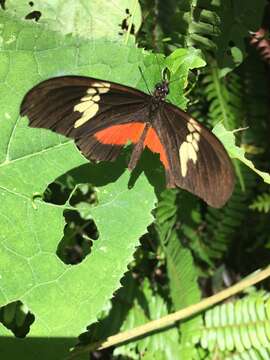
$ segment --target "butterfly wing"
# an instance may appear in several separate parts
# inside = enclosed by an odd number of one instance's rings
[[[118,84],[87,77],[75,76],[64,76],[46,80],[34,87],[25,95],[21,107],[21,115],[27,115],[29,119],[29,125],[33,127],[46,128],[74,139],[84,155],[91,160],[114,160],[118,155],[124,145],[129,141],[133,143],[137,142],[144,127],[144,123],[148,112],[147,108],[150,96],[138,90]]]
[[[149,118],[149,111],[151,107],[151,96],[132,88],[114,83],[87,77],[75,76],[64,76],[43,81],[28,92],[24,98],[21,107],[21,115],[27,115],[29,119],[29,125],[33,127],[46,128],[74,139],[84,155],[91,160],[115,160],[123,147],[128,142],[140,145],[140,139],[144,137],[142,147],[148,147],[152,152],[159,153],[166,172],[168,187],[174,187],[178,186],[195,194],[203,199],[211,206],[220,207],[227,201],[233,191],[234,179],[232,165],[224,148],[217,138],[202,125],[178,108],[165,102],[160,103],[154,117]],[[135,160],[130,165],[131,170],[135,165],[141,150],[140,146],[135,147]],[[151,126],[148,130],[144,131],[146,124]]]
[[[186,113],[175,106],[168,103],[163,103],[154,122],[154,127],[166,151],[166,155],[168,164],[166,169],[167,183],[167,187],[180,187],[189,191],[200,197],[210,205],[217,208],[223,206],[227,201],[231,195],[234,187],[234,174],[231,162],[226,151],[220,141],[209,130]]]

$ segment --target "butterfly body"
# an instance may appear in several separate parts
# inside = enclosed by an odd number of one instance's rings
[[[128,167],[132,171],[137,164],[142,152],[146,147],[151,151],[158,154],[165,170],[167,187],[181,187],[197,195],[214,207],[220,207],[227,201],[231,194],[234,184],[234,177],[231,162],[223,146],[211,132],[184,111],[165,101],[169,91],[169,84],[167,79],[156,85],[152,95],[127,86],[99,79],[77,76],[65,76],[46,80],[37,85],[26,94],[21,106],[21,115],[27,115],[29,119],[29,126],[47,128],[64,135],[73,138],[83,154],[90,160],[103,161],[114,161],[127,143],[132,143],[133,148]]]

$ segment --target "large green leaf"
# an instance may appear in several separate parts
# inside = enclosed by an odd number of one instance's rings
[[[38,22],[43,25],[52,30],[58,31],[64,34],[71,34],[85,38],[92,39],[102,38],[120,40],[125,39],[125,30],[120,27],[124,20],[124,25],[129,26],[130,22],[134,25],[136,33],[141,25],[141,12],[138,0],[118,0],[111,2],[104,0],[91,0],[93,1],[83,0],[76,1],[70,0],[53,0],[49,1],[37,0],[33,2],[18,0],[5,0],[5,6],[6,12],[11,15],[22,19],[33,16],[39,14]]]
[[[27,90],[43,79],[63,74],[81,74],[110,79],[136,86],[139,78],[138,63],[143,62],[147,55],[137,48],[101,42],[87,43],[78,46],[75,39],[67,38],[48,31],[44,32],[41,27],[3,17],[1,21],[2,25],[2,48],[0,54],[0,75],[1,79],[0,120],[1,135],[0,148],[0,232],[0,304],[4,305],[19,299],[35,314],[35,321],[31,328],[30,335],[35,337],[74,338],[82,331],[87,324],[96,320],[97,314],[119,286],[119,282],[132,258],[135,247],[139,245],[139,238],[152,220],[151,210],[155,202],[154,190],[144,175],[140,176],[133,187],[129,190],[130,173],[125,170],[125,162],[123,156],[116,164],[88,164],[71,141],[45,130],[28,128],[26,119],[22,119],[18,116],[20,103]],[[63,235],[64,220],[63,210],[72,208],[70,204],[56,205],[35,198],[35,194],[42,194],[48,185],[61,175],[74,168],[85,176],[77,181],[90,182],[97,186],[98,205],[88,210],[88,215],[93,218],[98,229],[100,236],[91,249],[91,253],[82,263],[75,266],[66,265],[56,255],[57,246]],[[11,334],[2,326],[0,332],[3,336]],[[11,350],[20,351],[18,345]],[[7,358],[17,357],[8,353]],[[149,63],[156,61],[153,56]],[[29,354],[25,353],[25,357],[29,359]]]

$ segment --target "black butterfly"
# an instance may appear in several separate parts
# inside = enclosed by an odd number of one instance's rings
[[[130,142],[134,145],[128,167],[130,171],[134,169],[145,147],[160,155],[160,159],[165,169],[167,187],[179,187],[187,190],[200,197],[213,207],[220,207],[224,205],[231,195],[234,185],[234,175],[231,162],[221,142],[206,128],[185,112],[173,105],[166,102],[165,99],[169,92],[169,82],[165,80],[155,86],[153,94],[149,95],[134,88],[111,82],[88,77],[76,76],[64,76],[49,79],[32,88],[25,96],[21,105],[21,115],[28,115],[31,127],[46,128],[74,139],[84,156],[90,160],[105,161],[111,161],[115,160],[126,143]]]

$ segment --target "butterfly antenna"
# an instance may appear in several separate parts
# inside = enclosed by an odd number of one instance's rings
[[[179,77],[176,79],[169,81],[169,85],[174,82],[179,81],[187,76],[182,76],[180,77]]]
[[[151,94],[151,93],[149,89],[145,78],[142,70],[140,66],[139,65],[139,70],[143,79],[149,94],[150,96]]]
[[[156,60],[158,65],[161,76],[163,76],[162,73],[162,69],[159,61],[156,52],[155,54]]]

